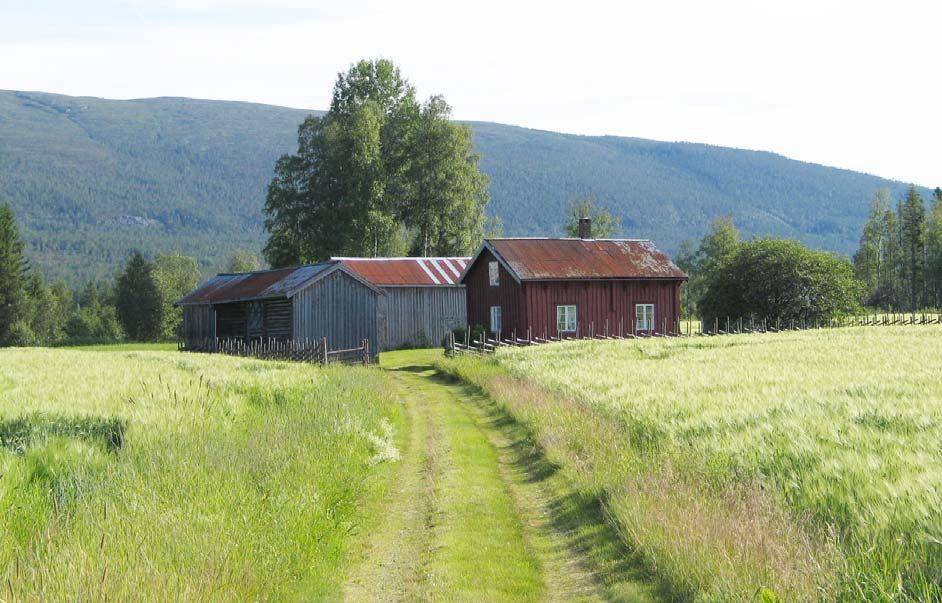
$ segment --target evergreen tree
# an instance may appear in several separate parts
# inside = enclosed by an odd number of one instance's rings
[[[162,321],[162,306],[160,293],[153,275],[153,265],[145,259],[141,253],[135,251],[129,259],[124,272],[119,276],[116,286],[115,303],[118,318],[124,330],[132,340],[143,341],[157,341],[161,337]]]
[[[13,212],[10,204],[0,205],[0,345],[21,345],[29,342],[23,340],[27,338],[29,311],[26,287],[28,266],[24,254],[24,246],[21,240]]]
[[[879,284],[877,290],[869,302],[877,307],[889,310],[894,309],[900,309],[904,293],[902,277],[903,259],[898,214],[891,209],[887,209],[882,220],[882,225],[884,248]]]
[[[938,309],[942,309],[942,188],[936,188],[934,192],[932,206],[927,222],[927,280],[928,298],[927,303]]]
[[[916,312],[924,298],[926,259],[926,212],[924,202],[915,186],[911,186],[904,202],[900,204],[898,212],[899,216],[900,240],[906,287],[909,295],[909,311]]]

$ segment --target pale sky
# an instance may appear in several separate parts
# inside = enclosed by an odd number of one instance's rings
[[[0,88],[116,98],[175,96],[249,101],[313,109],[326,109],[337,72],[360,58],[385,57],[394,60],[423,96],[444,93],[458,119],[490,121],[579,134],[606,134],[698,142],[778,152],[793,158],[862,171],[933,187],[942,185],[942,3],[935,1],[732,1],[564,2],[352,0],[342,2],[214,0],[0,0]]]

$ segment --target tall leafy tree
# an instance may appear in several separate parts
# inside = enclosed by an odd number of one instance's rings
[[[700,271],[707,277],[717,271],[734,257],[740,246],[740,233],[729,216],[721,216],[713,220],[699,247],[698,255],[701,259]]]
[[[246,250],[241,250],[235,252],[230,258],[227,264],[227,271],[233,273],[257,271],[260,267],[260,263],[257,255],[253,252]]]
[[[73,307],[72,292],[64,284],[58,283],[51,286],[46,286],[38,272],[32,272],[29,276],[27,286],[27,293],[30,301],[29,324],[36,345],[54,345],[62,342],[66,336],[65,328],[68,322]]]
[[[470,253],[481,238],[484,224],[484,207],[488,201],[487,178],[477,168],[478,156],[474,153],[470,128],[451,122],[451,109],[442,96],[432,96],[422,107],[414,127],[410,129],[408,148],[409,160],[402,174],[401,187],[405,198],[400,211],[401,221],[415,230],[415,237],[410,251],[412,255],[435,256],[462,255]]]
[[[678,252],[674,259],[675,264],[688,275],[688,282],[682,287],[681,294],[681,312],[684,317],[696,316],[696,304],[699,300],[699,291],[691,290],[695,285],[694,280],[697,276],[699,264],[697,250],[693,242],[689,240],[683,240],[680,245]]]
[[[564,232],[566,236],[575,238],[579,236],[579,221],[583,218],[590,218],[592,222],[592,237],[601,239],[610,238],[616,235],[620,230],[620,220],[606,208],[600,204],[594,196],[588,195],[571,201],[567,209],[567,220],[564,226]]]
[[[310,117],[300,125],[297,154],[284,156],[277,162],[265,207],[269,240],[263,253],[273,267],[315,261],[334,255],[388,255],[406,252],[467,253],[480,236],[486,193],[467,130],[450,122],[448,104],[437,96],[420,106],[414,89],[389,60],[359,61],[337,77],[329,112],[321,118]]]
[[[489,216],[485,218],[483,230],[483,238],[487,239],[494,238],[501,238],[505,236],[504,226],[502,218],[499,216]]]
[[[900,205],[898,211],[899,216],[900,242],[904,267],[905,280],[909,296],[909,309],[915,313],[923,299],[925,284],[926,254],[926,211],[924,201],[915,186],[911,186],[905,199]]]
[[[154,265],[147,261],[141,253],[135,252],[130,257],[124,271],[119,277],[116,284],[115,301],[118,318],[125,332],[131,339],[139,341],[155,341],[160,339],[162,331],[162,302],[160,292],[153,275]]]
[[[28,319],[27,274],[28,266],[24,254],[24,246],[20,238],[13,210],[9,204],[0,205],[0,345],[9,345],[23,343],[20,336]]]
[[[160,339],[171,339],[177,337],[182,323],[182,308],[174,306],[175,302],[197,286],[201,277],[196,259],[179,253],[157,255],[150,274],[159,293],[160,303]]]
[[[866,300],[872,299],[886,277],[883,271],[887,270],[886,259],[888,240],[892,233],[887,232],[886,228],[885,217],[891,206],[890,193],[889,189],[881,188],[875,194],[871,202],[867,222],[866,220],[860,242],[860,246],[853,259],[856,276],[864,283]]]
[[[76,305],[65,327],[67,337],[71,340],[78,342],[92,342],[115,341],[121,339],[125,336],[117,315],[114,299],[114,291],[105,284],[98,284],[90,283],[75,296]]]
[[[740,244],[740,233],[729,216],[720,216],[711,221],[708,231],[696,248],[691,241],[683,241],[675,260],[678,266],[688,274],[689,279],[682,291],[684,315],[695,316],[699,313],[701,300],[711,279],[736,253]]]
[[[708,324],[715,319],[742,318],[794,320],[801,321],[824,320],[838,315],[855,312],[861,284],[854,275],[850,262],[831,253],[811,250],[796,241],[776,239],[754,239],[738,245],[735,254],[726,260],[709,281],[702,300],[702,315]]]

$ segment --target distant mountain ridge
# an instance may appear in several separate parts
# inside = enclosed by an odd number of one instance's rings
[[[178,98],[111,100],[33,92],[0,91],[0,201],[11,200],[29,246],[29,256],[49,278],[63,278],[74,284],[114,274],[132,248],[153,252],[177,250],[198,257],[206,274],[220,268],[235,248],[259,249],[264,240],[262,206],[275,161],[282,153],[295,151],[298,124],[312,111],[249,103]],[[878,187],[888,187],[899,197],[906,185],[874,176],[792,160],[776,154],[689,143],[662,142],[609,136],[591,137],[534,130],[486,122],[470,122],[483,170],[490,176],[491,203],[487,212],[502,217],[507,235],[551,235],[559,233],[568,200],[591,193],[622,218],[624,236],[651,238],[672,253],[683,239],[699,239],[712,217],[731,214],[745,235],[764,234],[797,238],[815,247],[850,253],[855,249],[870,197]]]

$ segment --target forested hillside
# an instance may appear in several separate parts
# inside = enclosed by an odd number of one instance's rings
[[[28,254],[48,278],[63,278],[73,284],[115,274],[133,248],[149,253],[174,250],[198,257],[205,274],[219,268],[236,248],[261,248],[264,195],[278,155],[295,149],[297,127],[308,111],[247,103],[170,98],[121,101],[13,91],[0,93],[0,201],[11,200],[28,246]],[[700,238],[712,216],[731,214],[744,235],[763,234],[796,237],[813,246],[849,253],[856,248],[871,196],[877,187],[888,186],[895,196],[903,194],[903,185],[868,175],[795,161],[773,154],[686,143],[669,143],[627,138],[575,136],[475,121],[472,126],[482,169],[491,177],[489,214],[502,217],[507,235],[559,234],[569,199],[591,193],[623,220],[623,236],[650,237],[672,252],[682,240]]]

